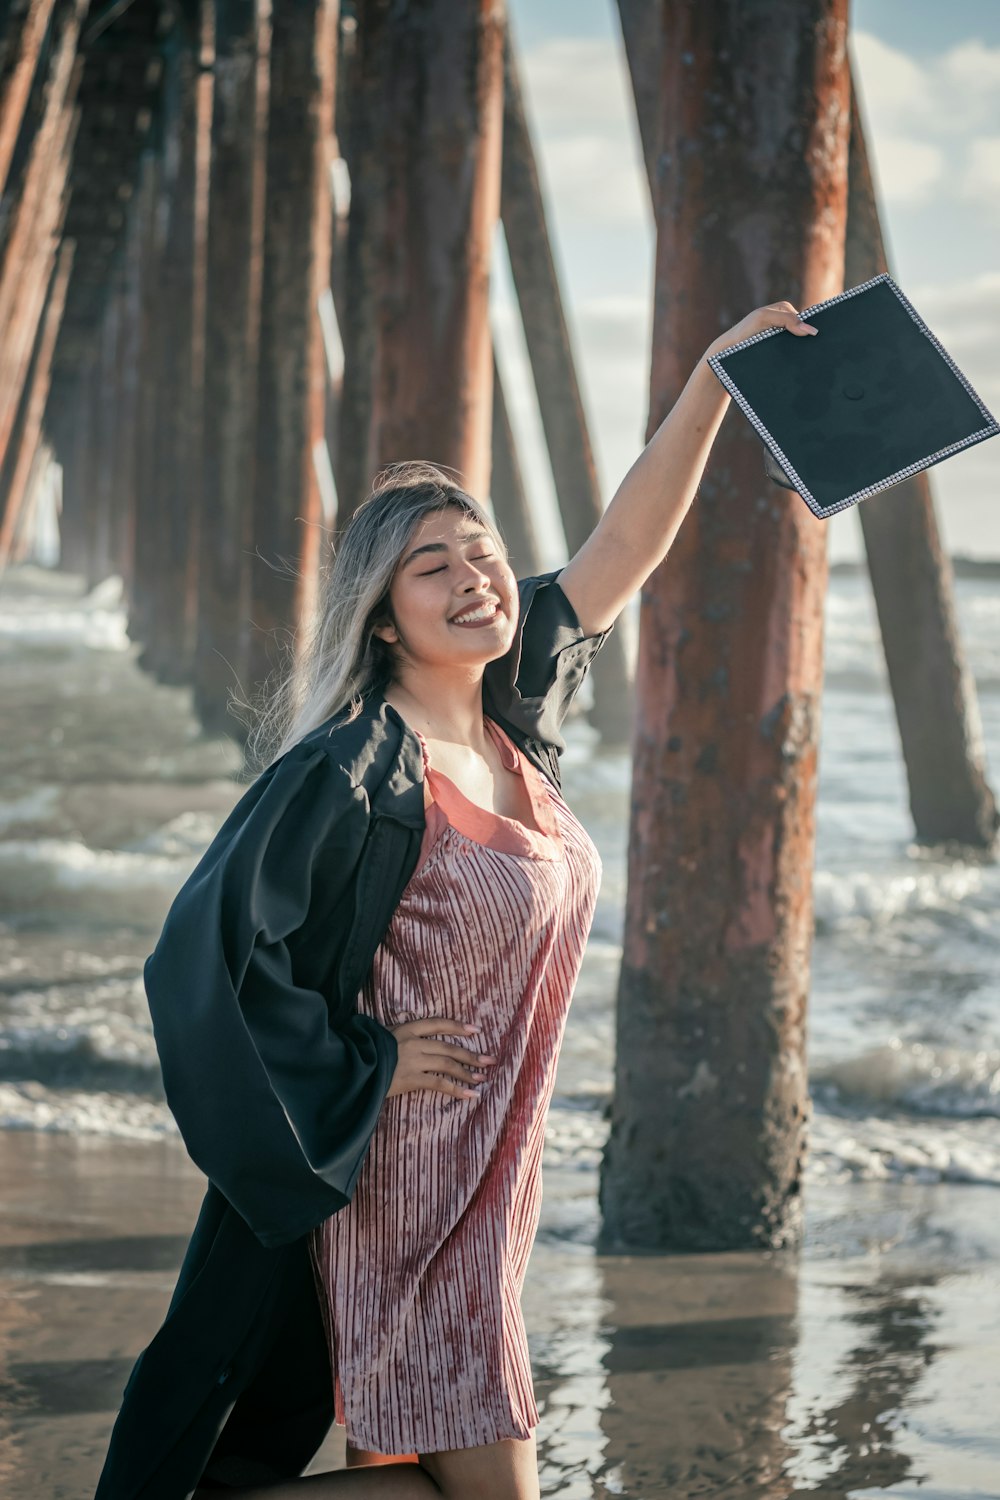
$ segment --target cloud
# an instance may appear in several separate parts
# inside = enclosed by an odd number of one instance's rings
[[[997,125],[1000,94],[1000,47],[990,48],[980,41],[969,40],[959,43],[941,57],[938,67],[942,95],[941,105],[949,111],[943,122],[947,128],[960,131],[986,129]]]
[[[873,125],[893,131],[914,131],[920,135],[962,136],[996,127],[1000,92],[1000,48],[991,48],[978,40],[964,40],[940,55],[920,61],[865,31],[852,32],[851,48],[865,97],[871,109]]]
[[[526,112],[538,155],[544,191],[561,224],[577,226],[598,223],[649,229],[651,214],[629,80],[622,47],[600,38],[553,37],[527,50],[522,57],[522,83]]]
[[[639,181],[637,174],[630,170],[630,162],[617,135],[604,135],[588,132],[575,136],[545,141],[542,150],[546,197],[552,201],[561,222],[579,224],[598,223],[647,229],[651,228],[651,210],[645,180]]]
[[[961,42],[939,57],[920,62],[869,33],[856,32],[850,38],[854,69],[880,194],[886,203],[917,207],[947,198],[981,203],[987,213],[993,212],[1000,179],[1000,139],[995,132],[1000,121],[1000,50],[974,40]]]
[[[522,53],[522,82],[529,96],[532,118],[545,133],[573,133],[603,125],[617,129],[631,128],[632,99],[621,45],[609,45],[607,39],[564,36],[553,36]]]
[[[869,142],[869,149],[876,161],[877,193],[881,200],[902,205],[918,206],[932,202],[945,180],[947,161],[946,155],[940,148],[928,143],[889,133],[879,135],[876,131],[874,140]]]
[[[955,183],[956,195],[977,206],[994,217],[1000,217],[1000,134],[975,140],[969,144],[964,169]]]
[[[576,309],[576,322],[582,339],[586,341],[594,357],[614,365],[623,360],[633,360],[637,353],[643,358],[647,357],[652,321],[652,298],[637,295],[615,294],[584,299]]]
[[[872,127],[895,129],[903,126],[922,123],[931,77],[929,71],[918,62],[869,33],[856,31],[851,33],[850,44],[854,65],[854,75],[860,86]]]
[[[868,32],[852,32],[851,49],[880,197],[888,204],[918,209],[946,197],[980,206],[991,221],[1000,211],[1000,50],[977,40],[962,41],[938,57],[919,61]],[[648,228],[650,212],[628,70],[618,38],[554,36],[527,49],[522,56],[522,84],[545,193],[560,226],[575,230],[595,224],[635,229]]]

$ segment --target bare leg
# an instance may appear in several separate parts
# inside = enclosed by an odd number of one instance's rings
[[[421,1455],[420,1461],[434,1479],[446,1500],[540,1500],[540,1484],[537,1460],[536,1435],[534,1429],[527,1439],[504,1439],[491,1444]]]
[[[373,1465],[366,1465],[305,1476],[271,1485],[220,1490],[200,1489],[195,1491],[193,1500],[328,1500],[339,1500],[343,1497],[376,1497],[380,1500],[430,1500],[441,1495],[441,1489],[420,1463],[389,1461]]]
[[[376,1497],[380,1500],[429,1500],[443,1496],[447,1500],[540,1500],[535,1434],[524,1440],[509,1439],[472,1448],[419,1455],[417,1464],[378,1454],[366,1454],[379,1462],[298,1478],[269,1486],[233,1489],[228,1491],[196,1490],[192,1500],[339,1500],[343,1497]],[[354,1450],[355,1454],[365,1454],[365,1450]]]
[[[535,1432],[527,1440],[510,1439],[471,1448],[418,1455],[417,1463],[349,1447],[349,1454],[361,1459],[348,1468],[301,1477],[271,1485],[226,1490],[196,1489],[191,1500],[338,1500],[342,1497],[376,1497],[380,1500],[432,1500],[436,1496],[451,1500],[540,1500]]]

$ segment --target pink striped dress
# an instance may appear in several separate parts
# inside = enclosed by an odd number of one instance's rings
[[[424,739],[426,825],[420,855],[357,1002],[386,1027],[437,1014],[479,1024],[478,1035],[439,1037],[497,1057],[471,1099],[422,1088],[386,1099],[350,1203],[311,1232],[310,1250],[333,1368],[335,1417],[352,1446],[381,1454],[429,1453],[530,1436],[538,1421],[520,1295],[541,1209],[543,1136],[567,1014],[593,916],[602,869],[598,850],[552,783],[529,762],[494,721],[484,720],[508,767],[524,776],[537,828],[480,808],[432,766]]]

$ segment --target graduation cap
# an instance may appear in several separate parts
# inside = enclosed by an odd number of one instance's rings
[[[824,519],[970,446],[1000,433],[1000,425],[888,272],[808,308],[798,315],[818,327],[817,336],[802,338],[777,327],[761,331],[708,357],[708,364],[749,419],[764,444],[764,471],[777,483],[798,493],[816,516]]]

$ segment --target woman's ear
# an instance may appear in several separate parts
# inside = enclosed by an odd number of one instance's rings
[[[400,644],[400,638],[393,619],[391,606],[385,600],[374,618],[372,625],[372,634],[387,644]]]

